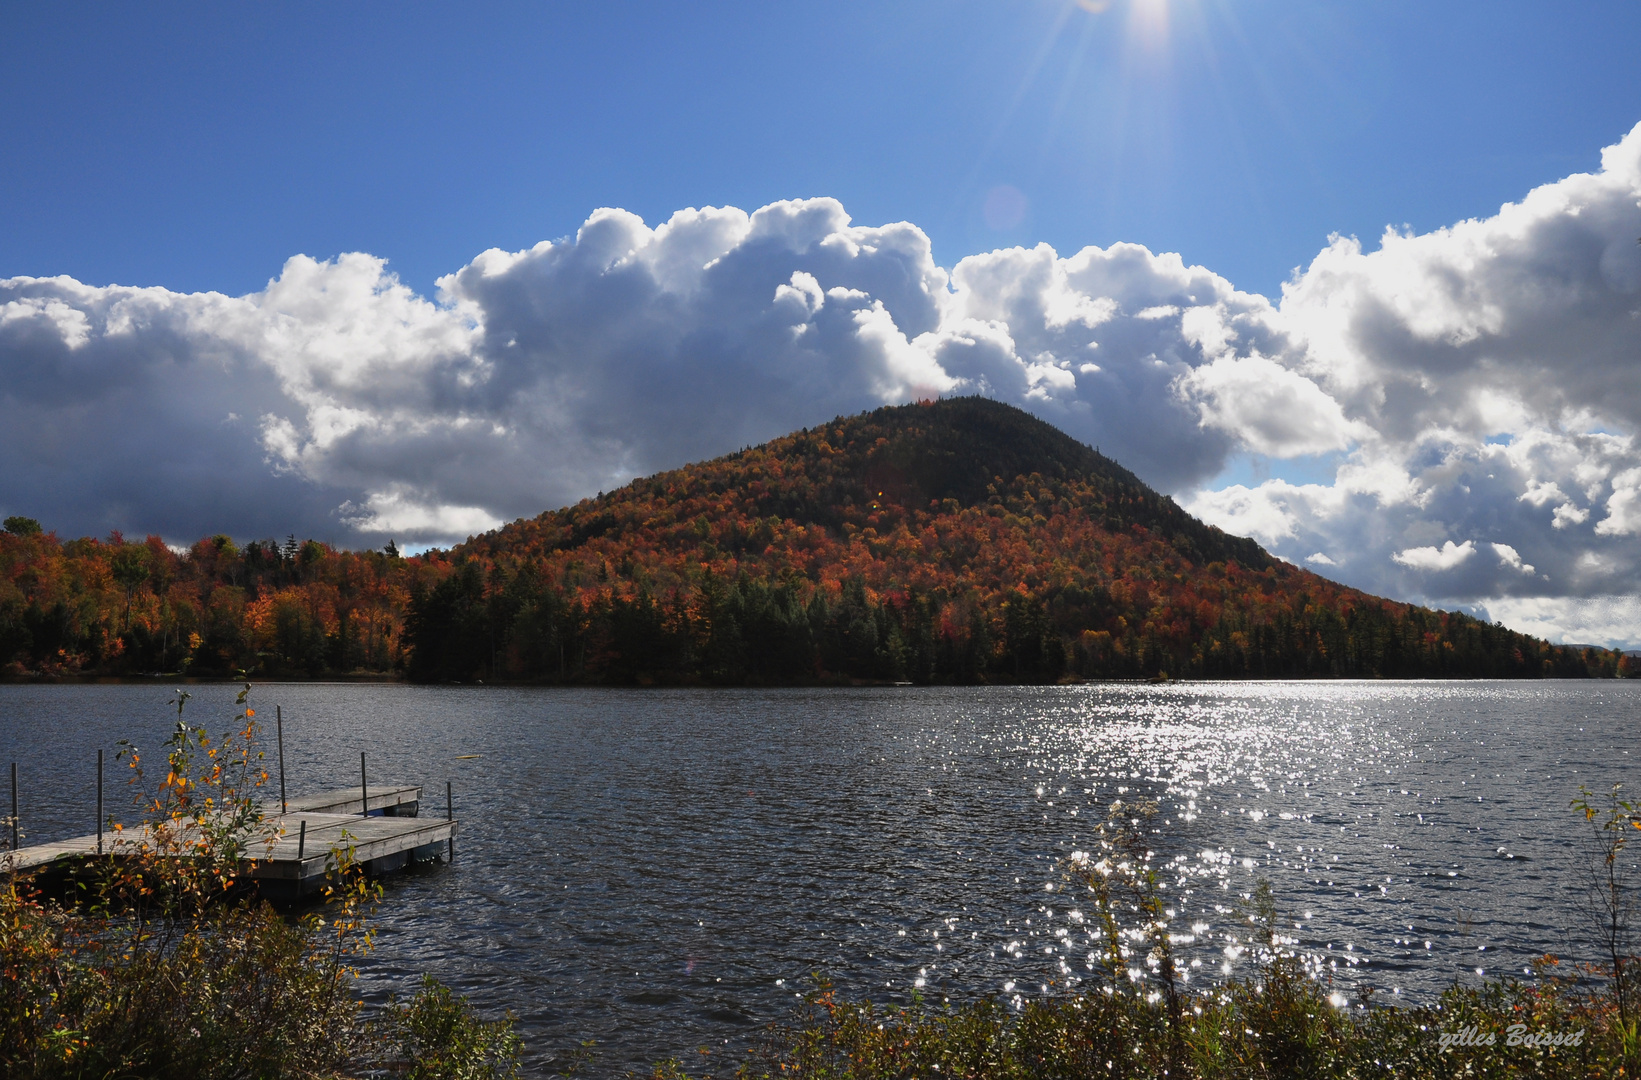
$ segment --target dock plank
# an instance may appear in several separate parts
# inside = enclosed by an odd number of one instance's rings
[[[262,838],[251,841],[243,871],[247,878],[292,888],[298,895],[319,889],[332,862],[332,848],[353,845],[355,863],[374,873],[392,870],[415,858],[433,857],[456,836],[458,825],[453,819],[413,816],[419,807],[421,788],[416,785],[371,785],[362,797],[359,788],[323,792],[287,800],[288,812],[280,815],[278,803],[263,802]],[[0,852],[0,871],[22,872],[58,866],[67,869],[97,855],[97,838],[94,834]],[[129,857],[139,845],[153,840],[145,827],[104,833],[104,853],[110,857]],[[371,816],[360,813],[367,806]]]
[[[361,810],[361,789],[357,786],[350,789],[341,789],[286,799],[287,813],[359,814]],[[417,785],[372,785],[368,789],[368,805],[370,810],[386,812],[408,806],[413,812],[420,800],[421,787]],[[280,806],[278,800],[263,800],[262,806],[266,816],[278,816]]]

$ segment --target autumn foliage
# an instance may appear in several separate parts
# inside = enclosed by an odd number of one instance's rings
[[[359,671],[388,672],[402,668],[401,632],[405,610],[421,563],[378,552],[341,552],[316,542],[266,540],[239,546],[224,534],[201,540],[186,551],[171,550],[157,535],[135,543],[115,533],[102,540],[87,538],[66,541],[25,527],[0,533],[0,672],[13,677],[164,673],[223,676],[242,670],[285,676]]]
[[[244,669],[275,674],[399,671],[425,681],[508,680],[593,683],[1033,682],[1104,677],[1535,677],[1627,674],[1620,653],[1559,648],[1471,617],[1378,599],[1272,558],[1255,544],[1201,523],[1098,452],[1012,407],[973,397],[875,410],[652,478],[418,557],[341,552],[317,543],[202,541],[180,556],[153,538],[142,544],[7,534],[0,538],[0,659],[14,673]]]

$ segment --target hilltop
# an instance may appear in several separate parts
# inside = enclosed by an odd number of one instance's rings
[[[956,398],[848,416],[710,461],[636,480],[626,487],[409,559],[393,550],[346,552],[315,542],[205,538],[180,555],[156,537],[60,540],[27,518],[11,518],[0,538],[0,674],[15,678],[134,674],[403,675],[422,681],[505,681],[607,684],[784,684],[889,681],[968,683],[1159,677],[1536,677],[1628,674],[1631,662],[1614,651],[1558,647],[1472,618],[1372,597],[1271,557],[1256,544],[1199,522],[1112,460],[1016,408],[980,398]]]
[[[625,488],[470,539],[447,554],[454,572],[412,605],[410,673],[419,678],[515,677],[626,682],[793,682],[856,679],[926,682],[1050,681],[1068,677],[1247,676],[1533,676],[1587,673],[1586,657],[1466,616],[1382,600],[1274,559],[1255,543],[1200,522],[1113,461],[1017,408],[972,396],[887,408],[837,420],[722,457],[633,482]]]

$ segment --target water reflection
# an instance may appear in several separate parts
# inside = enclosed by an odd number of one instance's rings
[[[517,1013],[540,1069],[584,1037],[600,1041],[599,1074],[643,1067],[658,1057],[742,1043],[786,1011],[817,971],[850,992],[884,997],[995,994],[1022,1001],[1092,978],[1100,947],[1085,899],[1067,886],[1067,859],[1093,851],[1113,803],[1156,805],[1146,825],[1186,974],[1200,984],[1249,964],[1242,913],[1259,878],[1271,881],[1287,938],[1344,997],[1365,981],[1390,997],[1423,998],[1476,973],[1522,972],[1542,952],[1580,953],[1568,888],[1579,824],[1565,808],[1581,782],[1597,789],[1632,776],[1641,688],[1630,684],[1292,683],[908,690],[607,692],[307,684],[258,687],[259,702],[284,706],[292,792],[354,784],[359,750],[369,753],[374,776],[438,786],[452,779],[463,829],[455,865],[416,872],[391,883],[365,985],[379,999],[427,969],[491,1007]],[[89,831],[95,747],[164,738],[166,687],[0,687],[0,760],[21,763],[25,827],[39,840]],[[195,687],[196,719],[230,714],[231,688]]]

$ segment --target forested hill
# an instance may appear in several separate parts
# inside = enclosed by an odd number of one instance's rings
[[[1197,563],[1236,561],[1249,569],[1265,569],[1275,561],[1252,540],[1231,536],[1194,518],[1111,459],[1019,409],[984,398],[964,397],[878,410],[803,431],[739,453],[637,481],[622,490],[470,539],[451,554],[493,559],[526,554],[537,558],[608,537],[689,552],[707,545],[751,567],[792,546],[749,534],[764,523],[771,532],[787,524],[826,529],[830,534],[890,534],[938,522],[944,537],[964,509],[1004,505],[1013,489],[1049,492],[1073,501],[1063,508],[1113,533],[1136,527],[1166,537],[1177,552]],[[695,521],[704,515],[727,527],[703,538]],[[937,543],[925,553],[927,562],[952,561]]]
[[[636,481],[624,488],[412,559],[388,551],[343,552],[315,542],[206,538],[180,554],[155,537],[61,540],[26,518],[11,518],[0,538],[0,671],[13,678],[165,672],[270,676],[403,673],[416,680],[663,684],[821,683],[854,681],[1041,682],[1072,678],[1350,676],[1528,677],[1630,674],[1628,661],[1615,651],[1558,647],[1474,619],[1374,598],[1272,558],[1254,543],[1200,523],[1111,460],[1019,410],[981,398],[958,398],[847,417],[721,458]]]
[[[843,418],[728,456],[634,482],[623,489],[474,538],[449,553],[454,572],[412,604],[409,671],[417,679],[515,678],[620,682],[795,682],[854,679],[926,682],[1047,681],[1069,677],[1522,676],[1612,674],[1619,664],[1616,653],[1579,654],[1471,618],[1381,600],[1274,559],[1254,543],[1201,523],[1110,459],[1018,409],[982,398],[956,398]]]

